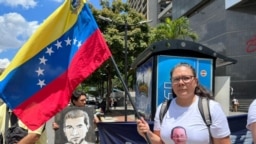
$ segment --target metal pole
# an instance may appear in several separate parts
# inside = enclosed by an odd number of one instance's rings
[[[133,107],[136,117],[140,119],[142,117],[141,114],[140,114],[135,106],[134,102],[132,100],[131,96],[127,87],[127,66],[128,68],[127,61],[127,53],[128,55],[127,46],[127,36],[128,24],[126,19],[125,21],[125,82],[122,78],[121,74],[113,57],[112,55],[111,58],[111,59],[117,72],[120,79],[124,87],[126,93],[125,94],[125,112],[127,112],[127,104],[126,106],[127,96],[129,99],[132,107]],[[99,16],[99,18],[105,21],[112,22],[113,22],[110,18],[102,17],[104,16]],[[146,140],[148,144],[151,144],[151,142],[147,134],[145,133]],[[151,20],[149,21],[142,21],[137,24],[139,24],[148,23],[146,22],[151,22]],[[127,121],[127,113],[125,113],[125,121]]]
[[[140,25],[142,24],[151,22],[152,20],[141,21],[136,24],[132,24],[130,25],[127,23],[127,19],[125,19],[125,23],[123,24],[119,24],[114,21],[111,19],[110,18],[99,15],[99,18],[103,20],[108,22],[112,22],[118,25],[122,25],[122,26],[124,25],[125,30],[124,39],[125,55],[125,61],[124,76],[125,82],[124,82],[127,87],[128,83],[128,79],[127,75],[128,67],[127,57],[128,53],[127,46],[127,36],[128,26],[132,26]],[[127,103],[128,95],[127,97],[128,93],[130,95],[129,91],[125,91],[124,101],[125,113],[125,122],[127,122]],[[131,103],[131,100],[130,101]]]
[[[125,82],[126,86],[128,86],[127,73],[127,66],[128,68],[127,63],[127,52],[128,54],[127,47],[127,33],[128,27],[127,20],[125,20],[125,33],[124,37],[125,43]],[[127,93],[125,90],[125,122],[127,122]]]
[[[112,55],[111,58],[111,59],[113,63],[119,77],[124,87],[125,91],[125,93],[126,91],[128,95],[127,95],[130,101],[132,107],[133,107],[135,114],[136,117],[140,119],[141,119],[142,116],[141,115],[138,111],[138,110],[135,106],[134,102],[132,100],[130,93],[128,93],[128,89],[122,77],[120,72],[114,59]],[[146,138],[147,143],[150,144],[151,144],[151,142],[147,134],[145,132],[144,134]]]

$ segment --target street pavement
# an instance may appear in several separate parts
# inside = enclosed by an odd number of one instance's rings
[[[111,108],[109,113],[108,111],[105,115],[106,116],[102,118],[103,120],[103,122],[125,122],[125,114],[126,114],[127,119],[128,123],[130,121],[135,121],[136,119],[134,113],[135,115],[133,108],[130,106],[128,106],[127,109],[126,113],[125,113],[125,109],[126,108],[122,107]]]
[[[230,111],[228,116],[238,115],[247,114],[246,112],[232,112]]]

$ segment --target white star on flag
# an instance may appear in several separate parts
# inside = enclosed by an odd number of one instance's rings
[[[45,74],[43,72],[45,71],[39,67],[37,71],[36,69],[36,71],[38,75],[38,76],[43,75]]]
[[[42,64],[46,65],[47,58],[46,60],[44,56],[43,57],[38,59],[40,59],[40,64]]]

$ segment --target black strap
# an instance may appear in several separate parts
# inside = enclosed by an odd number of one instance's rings
[[[4,136],[4,144],[5,142],[5,136],[7,132],[8,126],[9,128],[9,123],[10,115],[8,106],[6,104],[6,110],[5,123],[5,131],[4,129],[5,132],[3,138]]]
[[[214,143],[213,142],[212,136],[211,134],[210,127],[212,123],[211,118],[209,104],[209,99],[204,97],[199,97],[198,106],[200,113],[208,129],[209,135],[210,144]]]
[[[172,99],[167,100],[169,99],[165,100],[162,104],[159,115],[160,123],[161,125],[162,123],[163,118],[167,111],[172,100]]]
[[[10,114],[10,120],[11,126],[17,123],[18,123],[18,119],[16,115],[12,112],[8,113]]]

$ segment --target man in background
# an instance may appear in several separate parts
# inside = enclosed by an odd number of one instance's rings
[[[238,99],[237,99],[234,97],[233,96],[232,102],[233,108],[233,112],[237,112],[238,110],[239,103]]]
[[[45,125],[43,125],[37,129],[33,131],[29,129],[28,128],[28,127],[19,120],[15,122],[17,123],[18,121],[18,126],[28,131],[28,134],[24,137],[14,137],[12,138],[12,142],[7,142],[10,143],[14,143],[13,141],[18,144],[46,144],[47,138],[46,136]],[[4,121],[6,120],[7,110],[7,105],[5,103],[1,105],[0,108],[1,115],[0,116],[0,122],[1,132],[4,136],[5,134],[5,129],[10,127],[5,125],[10,123],[11,125],[10,119],[8,119],[8,122]],[[5,141],[6,143],[6,138]]]

